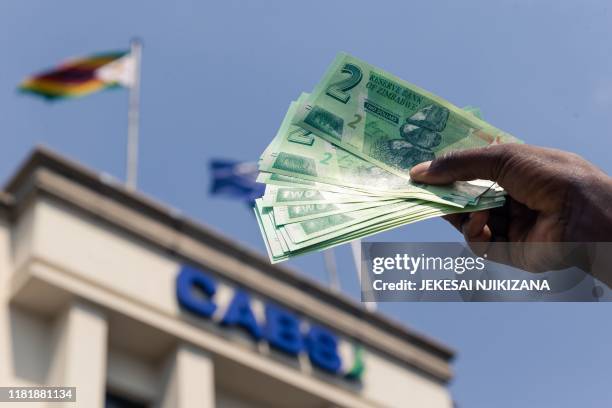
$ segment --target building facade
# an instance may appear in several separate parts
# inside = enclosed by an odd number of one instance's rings
[[[267,259],[142,195],[125,190],[122,185],[44,149],[37,149],[24,163],[0,195],[0,386],[76,386],[77,403],[33,403],[26,406],[204,408],[289,407],[293,408],[364,407],[413,407],[450,408],[453,404],[446,386],[452,375],[450,364],[453,351],[376,313],[367,312],[360,304],[288,269],[270,264]]]

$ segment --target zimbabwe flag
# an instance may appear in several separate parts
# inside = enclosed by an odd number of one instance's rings
[[[108,88],[120,86],[131,86],[134,72],[134,63],[128,51],[119,51],[98,54],[87,57],[70,60],[56,68],[26,78],[19,86],[20,91],[41,96],[49,100],[80,97]]]

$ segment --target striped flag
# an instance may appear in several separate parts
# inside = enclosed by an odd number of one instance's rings
[[[129,51],[117,51],[97,54],[91,56],[70,60],[53,69],[26,78],[19,86],[19,90],[26,93],[31,93],[49,100],[81,97],[104,89],[116,87],[131,87],[134,83],[136,75],[136,66],[135,61]]]

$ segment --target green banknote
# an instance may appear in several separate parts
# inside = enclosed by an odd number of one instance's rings
[[[473,106],[469,105],[462,108],[461,107],[462,110],[471,114],[475,116],[479,119],[483,120],[483,119],[480,108]]]
[[[272,207],[263,207],[256,205],[254,208],[256,219],[260,228],[269,257],[272,263],[278,262],[289,258],[289,250],[285,243],[281,239],[277,233],[273,222],[269,215],[272,211]]]
[[[380,222],[384,217],[393,218],[403,215],[405,211],[411,208],[417,207],[420,201],[416,200],[412,200],[369,209],[358,210],[348,213],[336,214],[297,223],[289,224],[279,228],[287,233],[290,238],[292,243],[298,244],[305,241],[323,237],[322,240],[329,239],[331,233],[340,233],[350,226],[370,221],[373,223]]]
[[[423,188],[376,165],[327,141],[320,137],[291,123],[297,111],[298,103],[307,99],[303,93],[297,103],[292,103],[274,140],[262,155],[258,164],[260,171],[289,176],[308,181],[314,181],[357,189],[367,194],[390,195],[406,198],[413,198],[459,206],[476,203],[476,198],[483,194],[492,183],[488,181],[478,184],[471,182],[456,182],[450,190],[448,186],[427,186]],[[302,136],[297,139],[293,138],[293,131]],[[307,143],[304,135],[308,136]]]
[[[261,200],[257,200],[255,210],[256,216],[270,256],[271,262],[276,263],[305,253],[322,250],[351,241],[411,223],[438,216],[448,214],[481,210],[497,207],[503,205],[504,197],[482,198],[480,205],[461,208],[442,205],[435,203],[422,202],[399,211],[381,211],[377,216],[367,212],[364,217],[360,217],[358,211],[346,213],[351,219],[343,219],[325,218],[320,222],[301,227],[292,232],[298,242],[294,242],[286,227],[276,227],[272,207],[264,207]]]
[[[286,187],[271,185],[266,185],[264,196],[262,198],[263,203],[267,206],[284,205],[314,204],[335,203],[347,203],[370,202],[393,200],[393,197],[379,197],[364,195],[352,195],[300,187]]]
[[[376,196],[385,196],[388,194],[378,191],[366,191],[350,187],[342,187],[342,186],[325,183],[316,182],[276,173],[270,173],[261,171],[258,175],[256,181],[260,183],[286,187],[304,187],[312,189],[355,195],[354,194]]]
[[[278,206],[273,206],[273,215],[276,226],[294,223],[319,218],[330,215],[341,214],[354,211],[387,205],[392,203],[396,203],[403,200],[393,200],[389,201],[376,201],[361,203],[335,203],[313,204]]]
[[[415,164],[438,157],[446,152],[519,140],[483,122],[479,108],[468,106],[461,109],[429,93],[346,54],[340,54],[312,95],[302,94],[297,102],[292,103],[275,137],[260,157],[258,182],[266,183],[265,195],[256,201],[255,212],[271,261],[279,262],[301,254],[325,249],[407,224],[442,215],[488,209],[503,205],[505,192],[496,184],[485,180],[455,183],[449,186],[428,186],[412,183],[407,172]]]
[[[388,172],[345,150],[337,148],[332,144],[318,137],[311,132],[291,124],[298,107],[298,102],[292,102],[277,134],[270,146],[262,155],[258,164],[260,171],[280,174],[313,181],[324,182],[341,186],[348,186],[373,190],[410,192],[416,191],[428,194],[425,190],[413,186],[411,182]],[[307,94],[303,94],[299,99],[305,102]]]
[[[409,169],[420,162],[431,160],[447,152],[496,144],[521,141],[479,119],[476,110],[465,111],[439,97],[345,53],[341,53],[337,57],[311,96],[300,104],[293,121],[297,125],[354,154],[409,181]],[[469,194],[449,187],[446,200],[456,196],[473,199]]]

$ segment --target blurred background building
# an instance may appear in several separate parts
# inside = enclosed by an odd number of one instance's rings
[[[200,407],[320,407],[452,407],[452,401],[446,385],[452,376],[450,365],[452,350],[385,317],[365,310],[360,304],[294,271],[270,264],[268,259],[144,196],[125,189],[122,185],[46,150],[38,149],[24,162],[0,195],[0,384],[15,386],[76,386],[78,407]]]

